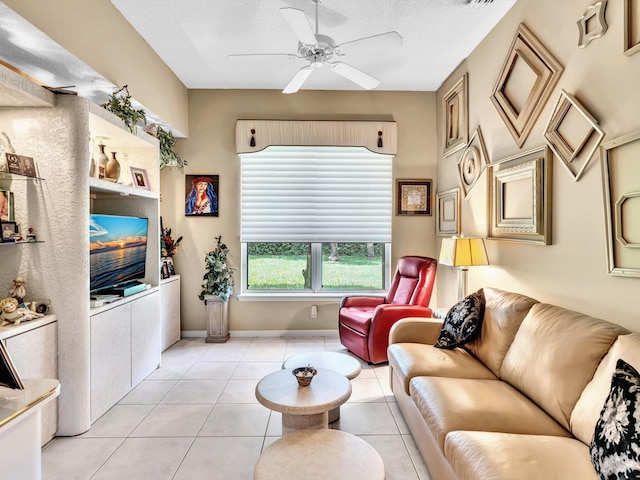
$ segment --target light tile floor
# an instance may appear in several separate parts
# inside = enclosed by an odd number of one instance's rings
[[[206,344],[203,339],[183,339],[163,353],[161,366],[97,421],[86,434],[75,437],[57,437],[43,449],[43,480],[249,480],[253,478],[253,468],[262,450],[281,436],[281,415],[258,404],[254,391],[257,382],[268,373],[280,369],[285,358],[298,353],[317,351],[347,352],[335,337],[232,338],[225,344]],[[388,365],[372,366],[362,363],[362,372],[352,383],[352,397],[341,407],[341,418],[331,426],[358,436],[368,442],[380,453],[385,465],[387,480],[431,480],[391,392],[388,383]]]

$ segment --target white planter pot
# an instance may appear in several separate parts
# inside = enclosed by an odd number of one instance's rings
[[[228,302],[221,301],[220,297],[210,295],[205,295],[205,302],[208,319],[206,343],[225,343],[230,338],[228,327]]]

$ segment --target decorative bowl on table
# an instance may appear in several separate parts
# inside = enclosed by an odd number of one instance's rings
[[[313,378],[317,373],[316,369],[308,365],[307,367],[301,367],[293,369],[292,373],[296,378],[298,382],[299,386],[304,387],[309,386]]]

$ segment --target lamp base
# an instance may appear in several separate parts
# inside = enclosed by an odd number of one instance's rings
[[[467,287],[468,285],[467,280],[468,272],[468,268],[464,267],[458,267],[458,302],[467,296]]]

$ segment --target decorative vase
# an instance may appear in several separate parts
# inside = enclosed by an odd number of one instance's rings
[[[206,309],[208,317],[207,336],[205,340],[208,343],[223,343],[227,342],[230,336],[228,328],[228,303],[222,300],[220,297],[212,295],[205,295],[205,299]]]
[[[108,160],[105,173],[106,177],[115,181],[117,181],[120,175],[120,164],[116,157],[116,152],[112,152],[112,158]]]
[[[104,150],[106,146],[102,143],[98,145],[100,150],[96,163],[96,166],[94,171],[94,175],[98,178],[102,178],[106,177],[106,169],[109,159]]]

